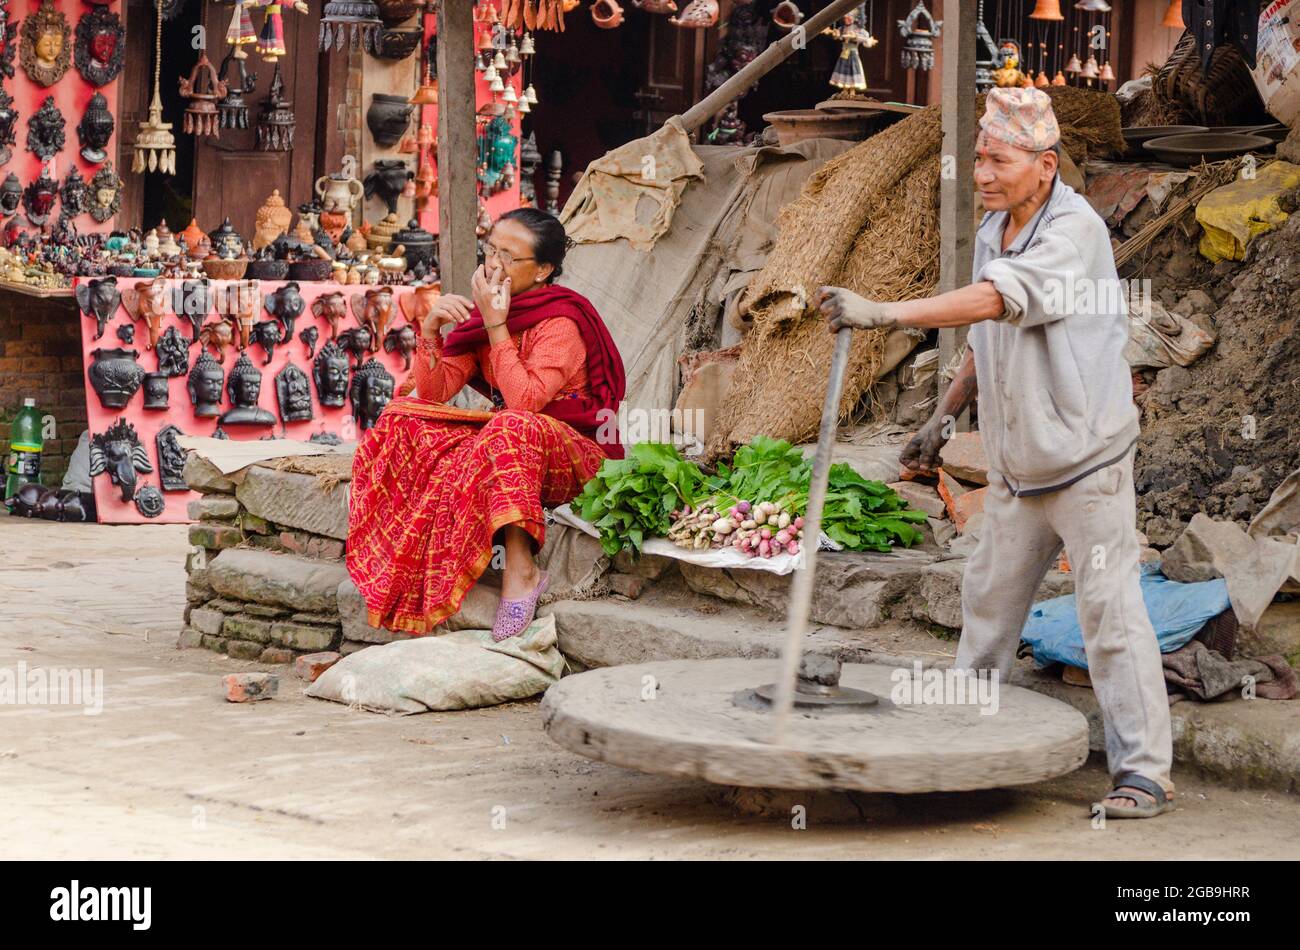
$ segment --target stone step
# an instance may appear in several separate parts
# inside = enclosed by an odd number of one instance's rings
[[[286,472],[252,465],[235,491],[238,502],[247,512],[266,521],[342,541],[347,540],[349,485],[339,484],[329,491],[322,490],[317,476]]]
[[[277,605],[304,612],[334,614],[338,611],[337,590],[347,575],[343,563],[315,560],[256,549],[232,548],[222,551],[208,563],[205,574],[206,583],[217,593],[225,597],[256,603]]]

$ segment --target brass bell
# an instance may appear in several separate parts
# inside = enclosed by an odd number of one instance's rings
[[[1098,74],[1098,79],[1102,81],[1109,82],[1115,80],[1115,74],[1109,62],[1102,65]]]
[[[1065,19],[1060,9],[1059,0],[1037,0],[1034,10],[1029,14],[1029,18],[1042,21],[1060,21]]]
[[[1041,89],[1049,86],[1050,82],[1045,72],[1041,70],[1040,71],[1034,81],[1034,86]]]

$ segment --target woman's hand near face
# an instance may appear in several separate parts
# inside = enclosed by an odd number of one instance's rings
[[[490,329],[495,325],[503,324],[509,313],[511,297],[511,282],[501,267],[494,267],[490,270],[483,264],[474,273],[471,284],[474,301],[483,316],[485,326]]]
[[[454,294],[445,294],[440,296],[430,312],[423,321],[421,327],[422,336],[427,339],[433,339],[440,335],[441,328],[447,324],[459,325],[468,320],[473,303],[465,297]]]

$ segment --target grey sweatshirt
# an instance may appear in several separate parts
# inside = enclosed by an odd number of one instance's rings
[[[973,324],[967,337],[976,364],[980,426],[990,469],[1017,495],[1039,494],[1061,488],[1125,456],[1139,433],[1138,413],[1133,403],[1130,369],[1122,354],[1129,335],[1125,296],[1117,275],[1107,227],[1085,199],[1058,178],[1046,203],[1003,254],[1000,241],[1009,217],[1008,212],[988,212],[978,228],[974,251],[974,282],[991,281],[1003,298],[1005,310],[1000,318]]]

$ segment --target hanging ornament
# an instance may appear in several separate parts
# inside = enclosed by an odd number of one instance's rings
[[[1034,81],[1035,88],[1045,88],[1050,85],[1050,81],[1045,71],[1040,70]]]
[[[68,70],[71,58],[71,39],[69,25],[62,12],[56,9],[52,0],[43,0],[37,12],[28,16],[22,23],[19,56],[20,63],[30,79],[40,86],[49,87],[58,81]]]
[[[1169,5],[1160,24],[1166,28],[1179,30],[1180,32],[1186,29],[1181,10],[1181,0],[1170,0]]]
[[[503,92],[505,87],[504,84],[499,75],[496,75],[490,82],[489,89],[494,94]]]
[[[1020,62],[1020,47],[1016,41],[1009,39],[1004,39],[999,49],[1000,65],[993,73],[995,84],[1001,88],[1019,87],[1025,77],[1019,68]]]
[[[240,51],[237,47],[230,50],[223,59],[218,75],[227,88],[226,95],[216,103],[219,120],[219,127],[223,129],[245,129],[249,128],[248,104],[244,96],[253,92],[256,86],[257,77],[246,70],[246,55],[240,57]],[[234,82],[227,78],[229,67],[234,64],[239,73]]]
[[[1051,81],[1051,85],[1056,86],[1063,86],[1067,84],[1065,76],[1062,71],[1058,69],[1057,73],[1054,76]]]
[[[534,39],[531,32],[526,32],[521,42],[519,51],[521,56],[526,57],[532,56],[536,53]]]
[[[41,106],[28,122],[26,147],[44,162],[61,151],[65,143],[65,119],[54,103],[53,96],[47,96]]]
[[[257,43],[258,38],[248,11],[248,4],[243,0],[236,0],[230,23],[226,33],[226,42],[231,48],[231,52],[227,54],[227,58],[232,57],[242,60],[247,58],[247,52],[243,47]],[[222,74],[224,78],[225,64],[223,59]]]
[[[284,98],[284,84],[279,64],[277,62],[267,99],[262,103],[257,126],[257,144],[262,150],[283,151],[292,150],[296,123],[296,119],[291,102]]]
[[[264,17],[262,29],[258,36],[256,47],[257,52],[268,62],[276,62],[279,57],[286,55],[281,4],[273,0],[265,5]]]
[[[1115,79],[1115,75],[1110,63],[1108,62],[1101,65],[1097,78],[1101,81],[1106,82],[1110,82]]]
[[[484,72],[483,77],[484,80],[489,83],[495,82],[499,80],[499,74],[494,65],[489,64]]]
[[[995,84],[994,71],[999,61],[998,47],[983,20],[984,10],[984,0],[979,0],[976,23],[977,53],[975,65],[975,84],[978,92],[985,92]]]
[[[1089,80],[1098,78],[1099,74],[1099,67],[1095,56],[1090,54],[1087,60],[1084,64],[1080,73],[1081,77]]]
[[[830,85],[840,89],[855,92],[865,92],[868,87],[866,75],[859,51],[859,47],[872,48],[879,42],[869,31],[865,4],[842,17],[838,23],[825,31],[829,36],[842,42],[841,51],[829,81]]]
[[[1072,76],[1078,75],[1082,70],[1082,64],[1077,53],[1072,53],[1064,68],[1064,72]]]
[[[105,86],[118,76],[124,67],[125,51],[125,30],[118,15],[101,6],[97,6],[90,12],[81,17],[77,25],[74,58],[77,70],[86,81],[97,87]]]
[[[905,41],[901,55],[902,68],[907,69],[930,70],[934,64],[934,41],[941,36],[942,21],[935,21],[925,6],[923,0],[919,0],[906,19],[897,21],[898,28]],[[919,25],[923,17],[929,27]]]
[[[162,106],[159,87],[161,58],[161,30],[163,15],[162,0],[155,0],[157,13],[155,38],[153,95],[148,110],[148,119],[140,123],[134,146],[132,172],[139,173],[156,171],[165,174],[176,174],[175,138],[171,130],[173,125],[162,121]]]
[[[216,101],[225,97],[228,91],[227,85],[219,78],[216,70],[207,57],[205,49],[201,49],[199,57],[188,76],[179,77],[180,95],[189,101],[184,111],[183,130],[188,135],[219,137],[220,126]]]
[[[669,18],[668,22],[679,27],[697,29],[707,29],[716,25],[720,14],[718,0],[692,0],[678,15]]]
[[[519,102],[519,98],[513,85],[507,85],[502,96],[503,101],[508,104],[515,104]]]
[[[1037,0],[1034,10],[1028,15],[1029,19],[1043,21],[1058,21],[1065,20],[1059,5],[1059,0]]]
[[[524,92],[524,96],[527,102],[531,105],[537,105],[539,100],[534,86],[531,82]]]
[[[363,49],[372,53],[377,53],[382,22],[377,5],[371,0],[331,0],[325,4],[320,23],[319,48],[323,53],[335,49],[342,50],[350,45],[352,49]]]

